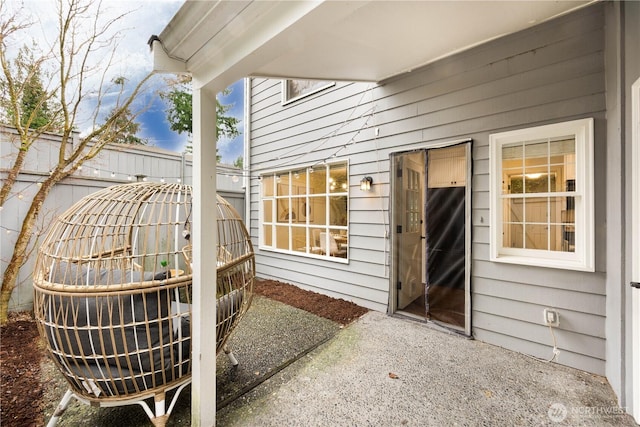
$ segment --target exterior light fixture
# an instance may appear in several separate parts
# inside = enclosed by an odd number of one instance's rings
[[[360,188],[361,190],[366,192],[371,191],[371,187],[373,183],[373,179],[369,176],[365,176],[361,181],[360,184]]]

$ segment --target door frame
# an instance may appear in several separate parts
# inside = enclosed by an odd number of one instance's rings
[[[471,306],[471,241],[472,225],[471,208],[473,175],[472,174],[472,149],[473,141],[470,137],[465,139],[455,140],[419,146],[413,149],[394,152],[390,153],[390,184],[389,197],[390,243],[389,295],[388,308],[388,313],[393,314],[398,311],[397,300],[398,293],[396,285],[398,281],[397,266],[398,268],[397,252],[398,238],[395,232],[397,225],[394,199],[397,185],[396,178],[396,167],[395,158],[400,155],[422,150],[427,151],[431,149],[443,148],[466,143],[467,175],[465,190],[465,321],[464,334],[471,337]],[[425,193],[428,178],[427,173],[424,177],[424,183]],[[423,263],[426,267],[426,254],[423,250]]]

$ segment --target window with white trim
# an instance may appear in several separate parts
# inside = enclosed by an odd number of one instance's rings
[[[594,263],[593,118],[572,121],[494,134],[490,135],[491,261],[589,271],[594,271]]]
[[[348,166],[346,162],[341,162],[298,169],[281,171],[261,175],[261,201],[260,248],[301,255],[347,261],[348,255]]]
[[[335,82],[330,81],[318,80],[288,79],[282,81],[282,103],[285,104],[313,94],[335,85]]]

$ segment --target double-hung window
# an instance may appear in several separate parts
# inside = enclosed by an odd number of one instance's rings
[[[593,180],[594,173],[593,158],[593,118],[572,121],[494,134],[490,135],[491,261],[590,271],[594,271],[594,203]]]
[[[346,261],[348,256],[348,166],[346,162],[317,165],[312,167],[274,172],[261,175],[261,219],[260,248],[313,257],[327,258]]]

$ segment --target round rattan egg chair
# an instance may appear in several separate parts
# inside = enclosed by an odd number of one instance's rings
[[[52,359],[70,386],[48,424],[54,426],[73,398],[83,403],[106,407],[139,403],[155,426],[164,426],[181,391],[191,381],[191,300],[192,296],[191,233],[192,187],[178,184],[142,182],[112,186],[84,197],[54,221],[40,247],[34,271],[34,311],[40,333]],[[217,352],[224,349],[227,338],[250,305],[255,271],[254,252],[246,227],[234,208],[218,195],[217,202],[218,247],[215,256],[217,264]],[[169,408],[165,407],[165,394],[175,389]],[[232,363],[238,363],[229,351]],[[152,397],[153,412],[148,403]]]

